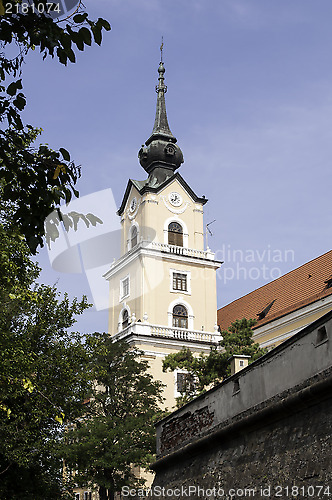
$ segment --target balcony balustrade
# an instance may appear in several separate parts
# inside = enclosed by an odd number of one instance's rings
[[[173,245],[152,241],[141,240],[135,247],[131,249],[111,264],[111,269],[118,265],[126,259],[128,255],[133,253],[142,248],[149,250],[155,250],[171,254],[191,257],[210,260],[213,262],[215,255],[210,249],[206,250],[201,250]]]
[[[182,328],[168,327],[141,322],[133,322],[124,329],[120,331],[114,336],[114,340],[120,340],[125,338],[132,334],[138,336],[149,336],[167,339],[175,339],[185,341],[203,342],[206,343],[214,344],[221,340],[221,337],[218,332],[214,333],[196,330],[191,330]]]

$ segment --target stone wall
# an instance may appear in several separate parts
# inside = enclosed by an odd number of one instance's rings
[[[247,498],[285,498],[299,499],[318,498],[327,499],[332,496],[332,460],[331,446],[332,424],[332,354],[331,350],[332,326],[332,312],[324,316],[247,368],[231,377],[222,384],[162,420],[157,427],[157,460],[153,466],[156,475],[149,497],[174,499],[185,498],[197,499],[218,498],[224,499]]]

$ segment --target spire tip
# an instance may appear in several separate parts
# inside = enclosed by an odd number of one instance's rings
[[[162,42],[160,47],[161,57],[161,64],[163,61],[163,45],[164,47],[163,39],[163,35],[162,37]]]

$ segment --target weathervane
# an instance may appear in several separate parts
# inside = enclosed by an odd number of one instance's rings
[[[210,222],[211,223],[206,224],[206,233],[205,231],[206,237],[206,249],[209,250],[208,243],[208,233],[212,236],[213,234],[210,229],[209,226],[215,222],[217,220],[214,220]]]
[[[163,41],[163,35],[162,37],[162,42],[160,47],[161,57],[161,62],[163,62],[163,44],[164,46]]]

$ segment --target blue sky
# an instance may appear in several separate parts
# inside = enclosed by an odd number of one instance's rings
[[[208,244],[224,262],[217,279],[218,303],[219,307],[331,249],[332,74],[332,4],[330,0],[175,0],[84,0],[91,18],[104,17],[111,23],[112,31],[104,35],[102,46],[88,48],[77,56],[77,63],[64,68],[54,60],[42,61],[37,52],[27,58],[23,76],[24,90],[29,100],[24,120],[44,130],[41,140],[55,149],[64,146],[83,169],[78,191],[84,195],[110,187],[118,207],[129,178],[144,180],[145,173],[138,163],[137,152],[152,130],[155,112],[157,73],[160,56],[159,47],[163,36],[167,87],[166,102],[170,127],[184,154],[185,161],[179,172],[199,196],[204,194],[209,200],[205,212],[205,223],[215,220]],[[43,269],[42,280],[74,295],[90,294],[85,275],[59,273],[51,269],[46,250],[42,250],[38,257]],[[107,330],[107,313],[91,309],[77,325],[82,331]]]

